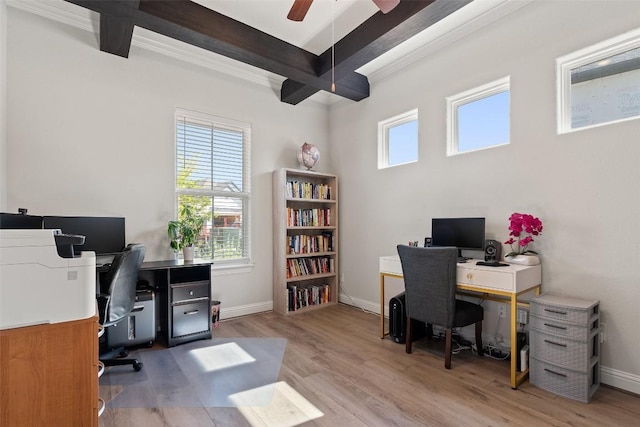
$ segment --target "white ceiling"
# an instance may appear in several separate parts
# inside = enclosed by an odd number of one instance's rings
[[[332,17],[335,17],[334,23],[336,40],[339,40],[379,10],[371,0],[314,0],[307,14],[302,22],[295,22],[287,19],[287,15],[295,0],[192,0],[202,5],[294,45],[318,55],[328,49],[332,43]]]
[[[303,22],[294,22],[285,18],[294,0],[192,0],[202,5],[318,55],[330,47],[332,43],[332,26],[335,33],[335,40],[339,40],[379,10],[371,0],[314,0]],[[357,70],[369,78],[370,84],[386,77],[420,59],[488,25],[533,1],[529,0],[474,0],[469,4]],[[135,27],[132,46],[150,50],[274,88],[278,90],[285,78],[202,49]],[[98,34],[99,30],[99,15],[76,5],[60,0],[5,0],[8,6],[33,13]],[[318,102],[329,103],[342,98],[327,92],[320,92],[310,98]]]

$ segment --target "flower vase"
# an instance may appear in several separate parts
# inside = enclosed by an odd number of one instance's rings
[[[511,264],[527,265],[531,266],[532,265],[536,265],[540,264],[540,258],[536,255],[532,255],[518,254],[517,255],[505,256],[505,261]]]
[[[194,246],[187,246],[183,247],[183,258],[185,262],[193,262],[194,258],[195,248]]]

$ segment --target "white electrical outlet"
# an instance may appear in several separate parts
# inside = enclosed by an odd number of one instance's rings
[[[528,313],[527,311],[522,309],[518,309],[517,312],[517,322],[521,324],[527,324],[528,320]]]
[[[499,304],[498,309],[498,316],[502,318],[506,317],[506,305],[504,304]]]

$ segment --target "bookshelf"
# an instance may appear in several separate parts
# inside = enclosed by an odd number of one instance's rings
[[[338,185],[336,176],[312,171],[289,169],[280,169],[273,172],[274,249],[273,286],[274,311],[284,315],[297,314],[325,307],[337,303],[338,271]]]

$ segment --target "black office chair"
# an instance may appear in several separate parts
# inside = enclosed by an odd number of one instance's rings
[[[102,293],[97,296],[100,320],[103,327],[107,328],[116,324],[129,316],[134,307],[139,270],[145,255],[145,246],[141,244],[133,244],[128,246],[120,253],[116,255],[103,282],[101,280],[101,289],[108,289],[107,293]],[[126,365],[131,364],[135,371],[140,371],[143,364],[136,359],[112,358],[104,358],[102,354],[100,360],[107,366]],[[118,351],[121,355],[126,356],[127,351]]]
[[[452,328],[460,327],[475,324],[475,333],[478,356],[483,356],[482,335],[483,308],[479,305],[471,302],[456,299],[456,287],[457,249],[452,247],[411,247],[404,245],[398,245],[397,249],[400,257],[404,277],[406,304],[406,352],[410,354],[412,349],[411,328],[411,319],[427,323],[427,337],[431,339],[433,335],[432,328],[434,324],[446,328],[445,341],[445,368],[449,370],[451,366],[452,344]]]

